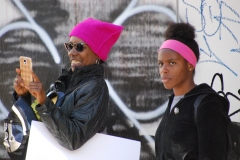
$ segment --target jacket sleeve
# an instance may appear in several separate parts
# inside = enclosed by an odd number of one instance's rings
[[[31,104],[31,95],[28,91],[28,93],[20,97],[22,97],[30,106]],[[17,101],[19,97],[16,92],[15,90],[12,95],[12,104],[13,104]]]
[[[102,85],[97,82],[93,82],[89,83],[85,83],[83,86],[66,96],[62,105],[61,109],[53,104],[51,100],[47,98],[45,104],[37,108],[39,114],[41,118],[45,125],[62,146],[70,150],[74,150],[79,148],[96,133],[104,126],[106,115],[109,96],[108,90],[106,85]]]
[[[226,158],[227,136],[227,129],[229,122],[228,114],[226,110],[226,105],[220,101],[220,100],[215,97],[211,96],[207,96],[205,100],[201,103],[200,107],[198,107],[197,115],[197,119],[198,141],[198,146],[199,158],[197,159],[203,160],[207,159],[212,160],[216,159],[217,160],[225,160]]]

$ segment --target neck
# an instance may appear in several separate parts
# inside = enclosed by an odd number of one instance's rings
[[[184,83],[187,85],[182,85],[181,87],[177,87],[173,88],[174,95],[177,96],[184,95],[194,88],[196,85],[192,80],[190,83]]]

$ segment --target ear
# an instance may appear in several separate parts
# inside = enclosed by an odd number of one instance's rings
[[[192,64],[188,63],[188,69],[190,72],[194,70],[195,68]]]

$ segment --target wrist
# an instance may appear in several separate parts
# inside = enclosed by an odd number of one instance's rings
[[[40,98],[39,97],[38,102],[41,106],[42,105],[44,104],[46,100],[46,96],[42,98]]]

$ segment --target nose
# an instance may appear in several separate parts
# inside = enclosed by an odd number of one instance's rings
[[[165,74],[169,72],[167,68],[167,67],[168,66],[163,64],[159,69],[160,75],[163,74]]]
[[[71,57],[77,55],[78,53],[75,48],[74,46],[69,52],[68,50],[68,56]]]

